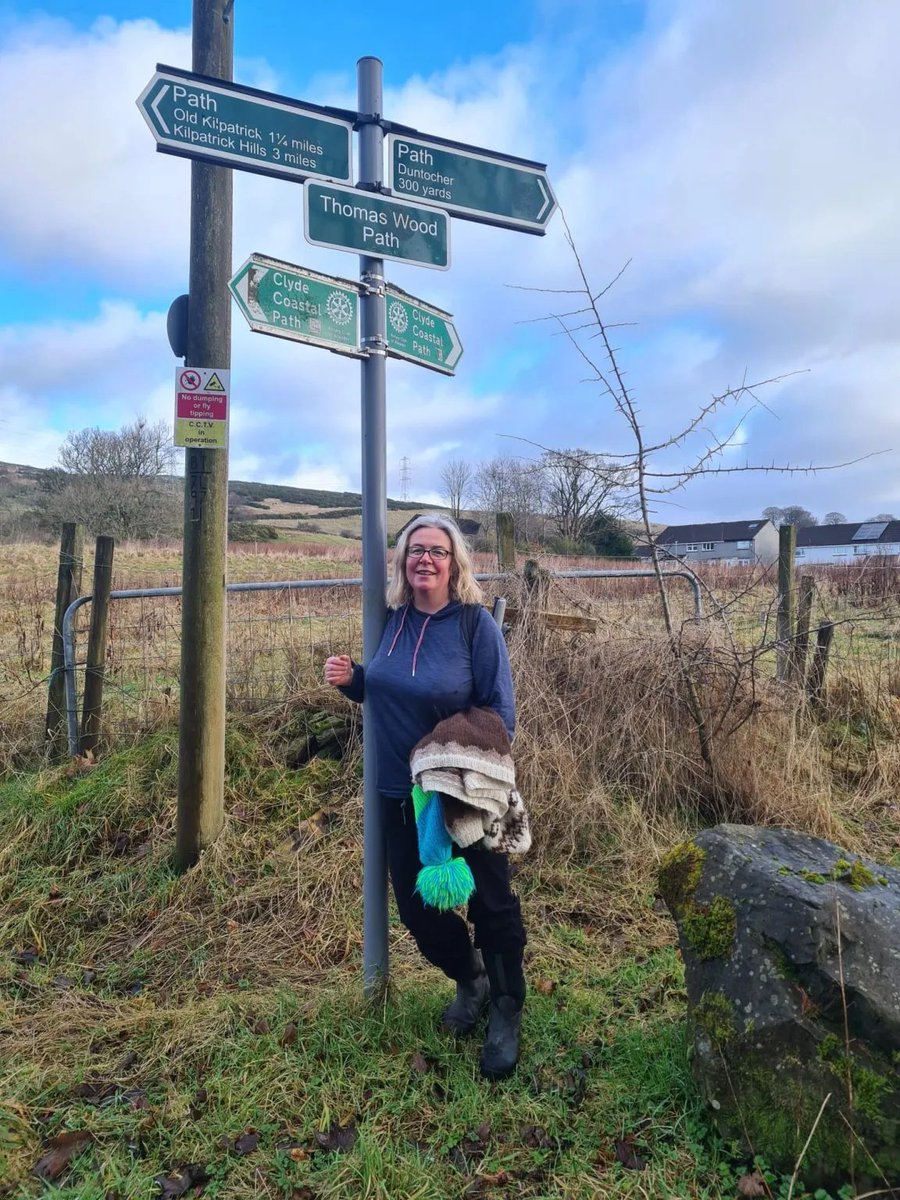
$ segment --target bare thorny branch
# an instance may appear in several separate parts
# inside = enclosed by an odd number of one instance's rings
[[[651,497],[672,494],[697,477],[756,471],[765,473],[806,474],[848,466],[863,459],[822,466],[797,466],[789,464],[721,464],[718,460],[732,445],[748,416],[758,407],[767,408],[756,392],[801,372],[791,372],[748,383],[745,375],[741,383],[709,398],[677,432],[648,444],[634,393],[625,383],[625,375],[608,332],[616,327],[603,319],[598,303],[623,276],[629,262],[600,290],[592,288],[565,216],[561,213],[567,242],[573,255],[582,287],[573,289],[519,288],[544,294],[582,296],[583,305],[541,319],[554,320],[589,370],[588,382],[599,383],[628,429],[633,448],[625,453],[602,454],[603,459],[617,461],[629,476],[657,586],[663,619],[678,678],[683,686],[683,697],[697,731],[699,748],[715,797],[718,791],[713,748],[714,739],[725,730],[726,736],[747,719],[750,713],[740,714],[735,725],[734,705],[744,671],[755,666],[755,652],[749,662],[740,654],[724,609],[717,605],[728,638],[730,666],[726,670],[725,702],[715,719],[707,715],[701,700],[699,681],[710,662],[695,645],[689,647],[676,627],[651,519]],[[688,465],[677,469],[658,469],[651,460],[652,456],[683,447],[691,437],[705,430],[710,440]],[[726,436],[714,435],[705,424],[729,406],[744,404],[748,406]],[[589,341],[600,343],[603,365],[589,353],[579,335],[590,329]],[[554,451],[563,460],[567,451]]]

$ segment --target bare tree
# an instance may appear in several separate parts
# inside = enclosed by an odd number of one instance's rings
[[[58,468],[48,476],[45,510],[49,519],[76,519],[93,533],[128,538],[143,538],[170,535],[177,531],[180,518],[180,506],[172,472],[178,459],[166,422],[149,423],[142,417],[116,431],[88,428],[67,434],[58,453]]]
[[[618,511],[631,478],[628,467],[607,460],[601,455],[582,449],[570,450],[553,450],[545,452],[542,462],[546,486],[546,497],[549,514],[555,518],[560,536],[575,544],[582,541],[595,518],[602,512],[614,513]]]
[[[604,288],[593,290],[564,217],[566,238],[575,258],[580,285],[570,291],[579,307],[544,317],[557,323],[587,367],[590,381],[596,381],[627,429],[632,447],[628,452],[601,455],[628,468],[655,577],[675,677],[681,697],[696,728],[699,753],[707,774],[714,810],[722,800],[716,760],[716,739],[721,733],[726,737],[754,714],[753,703],[736,712],[732,707],[748,664],[731,636],[729,659],[715,665],[705,646],[687,646],[675,621],[653,529],[654,502],[683,488],[697,477],[755,471],[805,474],[850,465],[796,467],[791,465],[723,465],[720,458],[733,444],[750,410],[759,404],[756,390],[785,376],[748,383],[746,379],[704,402],[675,432],[652,442],[646,435],[633,390],[625,384],[625,373],[611,339],[612,326],[603,319],[598,305],[626,268]],[[720,415],[730,406],[747,406],[728,431],[705,439],[683,465],[669,465],[673,451],[690,447],[709,427],[711,417]],[[718,670],[724,687],[724,702],[711,709],[705,671]]]
[[[782,511],[782,523],[793,525],[798,528],[806,528],[816,526],[818,522],[817,518],[808,510],[802,506],[798,505],[791,505],[785,507]]]
[[[838,511],[832,511],[827,513],[826,513],[822,521],[823,525],[834,525],[847,523],[847,519],[846,515]]]
[[[783,507],[770,507],[763,510],[761,515],[770,520],[778,527],[782,525],[793,525],[799,528],[810,527],[818,524],[817,518],[807,509],[798,505],[791,505]]]
[[[528,540],[534,519],[541,511],[544,486],[542,463],[507,455],[500,455],[479,465],[475,474],[473,489],[479,509],[486,515],[501,512],[510,512],[515,520],[516,536]]]
[[[469,495],[473,481],[473,472],[470,463],[463,459],[450,459],[441,470],[442,495],[447,499],[450,510],[454,520],[458,521]]]

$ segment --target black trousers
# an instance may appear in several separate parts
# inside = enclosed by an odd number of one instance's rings
[[[418,840],[412,798],[381,796],[389,871],[400,918],[412,935],[424,957],[455,981],[472,978],[472,948],[466,921],[455,911],[443,911],[425,904],[415,890],[417,875],[422,866],[418,852]],[[469,902],[467,915],[474,928],[474,944],[486,955],[502,955],[520,962],[526,939],[519,901],[511,889],[508,855],[476,847],[456,850],[470,865],[476,888]]]

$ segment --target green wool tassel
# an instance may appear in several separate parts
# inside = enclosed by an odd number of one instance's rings
[[[452,857],[445,862],[425,866],[418,872],[416,889],[425,903],[441,910],[447,910],[465,904],[475,889],[475,883],[469,864],[462,857]]]
[[[475,883],[470,867],[464,858],[453,856],[453,845],[444,823],[440,795],[435,791],[426,793],[417,783],[412,793],[416,821],[420,860],[423,865],[417,876],[416,890],[425,904],[445,911],[465,904],[475,889]]]

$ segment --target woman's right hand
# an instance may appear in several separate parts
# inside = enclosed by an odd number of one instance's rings
[[[324,671],[325,682],[336,687],[347,687],[352,683],[353,673],[353,666],[352,659],[347,655],[330,656],[325,662]]]

